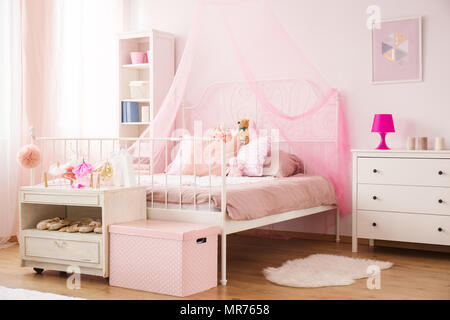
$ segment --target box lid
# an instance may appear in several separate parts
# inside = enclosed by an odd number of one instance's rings
[[[168,221],[152,220],[139,220],[125,223],[110,225],[109,228],[109,232],[115,234],[122,234],[140,236],[154,238],[165,239],[180,240],[180,241],[196,239],[212,235],[216,235],[220,233],[220,228],[216,226],[208,226],[188,223]]]

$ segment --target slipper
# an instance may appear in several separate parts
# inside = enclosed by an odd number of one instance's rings
[[[63,232],[77,232],[78,230],[76,229],[78,224],[81,222],[79,221],[70,221],[70,224],[65,226],[58,230],[58,231]]]
[[[92,230],[96,233],[101,234],[102,232],[102,224],[101,220],[97,220],[96,222],[96,226],[94,230]]]
[[[101,227],[101,222],[99,221],[91,221],[88,225],[84,225],[79,228],[79,232],[84,233],[88,233],[94,231],[94,229],[99,227],[100,225]]]
[[[101,226],[96,228],[94,230],[95,233],[102,234],[102,227]]]
[[[57,222],[51,223],[48,226],[48,230],[53,231],[55,231],[67,226],[71,224],[72,222],[71,220],[67,219],[61,219],[61,220]]]
[[[80,228],[87,225],[93,221],[91,218],[81,218],[81,219],[71,224],[65,232],[73,233],[78,232],[80,232]]]
[[[62,219],[60,218],[52,218],[50,219],[46,219],[39,222],[36,227],[39,230],[46,230],[48,229],[50,224],[59,222]]]
[[[69,225],[65,226],[58,230],[58,231],[63,232],[77,232],[78,230],[76,229],[78,224],[81,222],[79,221],[72,222],[74,221],[72,221]]]
[[[79,231],[79,225],[80,225],[79,221],[75,223],[67,227],[68,228],[64,231],[70,233],[74,233]]]

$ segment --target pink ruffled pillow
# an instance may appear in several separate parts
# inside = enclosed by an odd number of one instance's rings
[[[296,155],[280,150],[278,154],[278,159],[273,155],[268,158],[264,166],[263,173],[264,176],[287,177],[304,172],[304,168],[303,163]]]
[[[235,176],[262,176],[264,164],[269,153],[270,137],[266,136],[251,139],[249,143],[245,145],[240,146],[236,159],[232,159],[231,164],[232,171],[230,175]]]
[[[27,169],[31,169],[36,167],[40,164],[41,160],[41,153],[38,147],[32,144],[28,144],[30,145],[26,145],[20,149],[17,155],[17,160],[20,166]]]

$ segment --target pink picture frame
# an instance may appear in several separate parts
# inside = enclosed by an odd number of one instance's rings
[[[374,25],[372,29],[372,83],[376,84],[381,83],[388,83],[409,82],[422,81],[422,16],[414,17],[385,20],[381,20],[379,30]]]

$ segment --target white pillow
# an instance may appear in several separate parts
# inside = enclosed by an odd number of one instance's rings
[[[262,176],[263,174],[264,164],[269,153],[270,137],[265,136],[250,140],[249,144],[240,146],[237,156],[237,162],[243,176]]]

